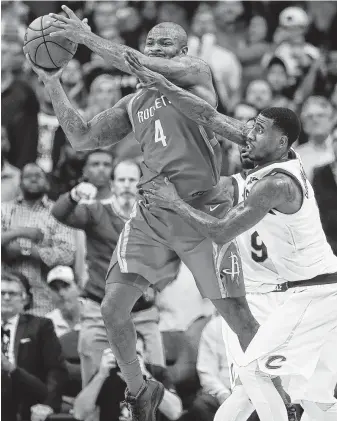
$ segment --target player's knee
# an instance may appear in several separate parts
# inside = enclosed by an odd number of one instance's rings
[[[101,304],[101,310],[102,316],[106,326],[115,326],[124,323],[130,315],[130,311],[127,311],[126,306],[123,308],[122,302],[118,299],[119,293],[118,294],[119,284],[112,284],[107,286],[105,295]]]

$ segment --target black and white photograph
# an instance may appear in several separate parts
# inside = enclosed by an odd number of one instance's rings
[[[337,1],[193,1],[129,0],[37,1],[1,0],[1,417],[3,421],[337,421]]]

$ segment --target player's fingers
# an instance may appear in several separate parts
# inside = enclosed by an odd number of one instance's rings
[[[61,21],[65,23],[69,23],[70,21],[70,19],[65,16],[52,13],[49,13],[48,17],[55,19],[57,21]]]
[[[66,22],[60,21],[47,21],[46,23],[53,27],[53,28],[57,28],[64,29],[67,24]]]
[[[68,7],[64,5],[61,6],[61,7],[67,14],[70,19],[74,19],[79,20],[79,19],[73,11]]]
[[[64,29],[59,29],[57,30],[56,30],[50,33],[49,36],[52,37],[62,36],[67,37],[67,31]]]

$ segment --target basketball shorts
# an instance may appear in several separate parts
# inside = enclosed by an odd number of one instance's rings
[[[287,391],[295,402],[304,399],[319,402],[330,402],[333,388],[337,381],[337,360],[336,356],[337,342],[337,284],[329,284],[288,290],[289,295],[283,304],[276,308],[261,326],[244,354],[238,342],[234,340],[229,342],[230,352],[239,366],[244,366],[257,359],[260,371],[275,376],[290,376]]]
[[[146,288],[150,282],[157,290],[161,290],[170,282],[176,278],[181,260],[189,268],[193,275],[201,295],[206,298],[213,299],[244,296],[245,292],[241,260],[235,240],[221,245],[214,244],[210,239],[204,237],[187,223],[178,215],[172,211],[163,209],[156,209],[150,212],[144,205],[144,201],[139,201],[136,205],[120,236],[116,249],[112,257],[106,283],[121,281],[109,276],[111,270],[117,263],[123,274],[131,273],[139,275],[145,279],[143,285],[138,281],[138,287]],[[215,188],[214,191],[208,192],[199,200],[197,208],[221,219],[229,209],[227,193]]]

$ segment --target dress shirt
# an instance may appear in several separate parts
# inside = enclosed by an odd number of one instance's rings
[[[14,350],[15,338],[19,319],[20,315],[16,315],[11,318],[5,323],[4,322],[2,326],[4,330],[8,330],[9,332],[9,340],[8,355],[8,359],[11,364],[15,364],[15,357]]]

